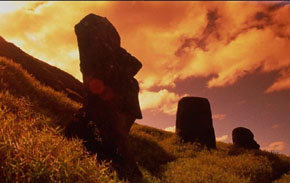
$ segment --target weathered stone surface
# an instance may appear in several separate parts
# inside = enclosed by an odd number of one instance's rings
[[[235,128],[232,132],[232,138],[234,146],[246,148],[244,149],[259,149],[260,147],[260,146],[254,139],[254,135],[249,129],[242,127],[237,127],[239,128]]]
[[[84,135],[80,132],[76,132],[86,141],[85,145],[92,151],[98,152],[98,155],[110,157],[114,162],[117,156],[118,164],[122,164],[122,171],[126,166],[129,171],[133,171],[136,175],[141,175],[135,162],[132,154],[129,148],[128,137],[130,129],[136,119],[141,119],[142,115],[139,104],[138,96],[139,88],[138,83],[134,76],[141,68],[142,66],[138,59],[133,56],[120,46],[120,36],[112,24],[104,17],[98,16],[93,14],[89,14],[80,21],[75,27],[75,31],[78,43],[80,56],[80,65],[83,78],[83,83],[86,94],[81,114],[76,119],[76,121],[82,121],[88,127],[82,128],[85,132],[93,122],[95,131],[90,131],[91,135]]]
[[[80,57],[80,65],[83,76],[84,86],[91,94],[96,95],[110,103],[123,112],[131,114],[137,119],[141,119],[142,117],[141,111],[139,106],[138,97],[139,88],[138,83],[133,77],[141,68],[142,64],[135,57],[131,55],[124,49],[120,47],[120,38],[116,30],[110,22],[105,18],[93,14],[89,14],[83,19],[75,27],[78,42]]]
[[[198,142],[210,148],[216,148],[215,132],[214,131],[212,119],[212,115],[209,102],[206,98],[194,97],[184,97],[179,101],[178,106],[176,120],[176,131],[177,135],[181,137],[185,142]]]

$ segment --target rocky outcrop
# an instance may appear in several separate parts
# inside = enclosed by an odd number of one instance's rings
[[[78,115],[77,119],[88,125],[92,122],[97,131],[89,132],[93,134],[97,134],[98,138],[93,135],[86,135],[82,138],[89,143],[86,145],[88,149],[96,150],[98,155],[103,155],[110,158],[114,161],[115,157],[119,157],[117,163],[122,165],[121,169],[127,169],[133,172],[135,177],[141,175],[135,162],[132,153],[129,148],[128,137],[130,129],[136,119],[141,119],[142,115],[139,104],[138,97],[139,88],[138,83],[134,76],[141,68],[142,66],[138,59],[133,56],[120,46],[120,37],[114,26],[104,17],[98,16],[93,14],[89,14],[80,21],[75,27],[75,31],[78,42],[80,57],[80,66],[83,77],[83,83],[86,95],[83,106],[81,110],[82,115]],[[88,128],[85,126],[84,131]]]
[[[70,98],[78,102],[83,102],[84,92],[82,85],[83,84],[71,75],[67,73],[56,67],[50,65],[38,59],[31,56],[24,52],[19,48],[12,43],[5,41],[0,35],[0,56],[2,56],[11,59],[15,62],[19,64],[30,74],[43,84],[52,88],[56,90],[64,93]]]
[[[254,139],[254,135],[249,129],[242,127],[237,127],[239,128],[235,128],[232,132],[232,137],[233,143],[235,147],[242,147],[246,149],[259,149],[260,147],[260,146]]]
[[[216,148],[215,132],[214,131],[212,119],[212,115],[209,102],[206,98],[194,97],[184,97],[179,101],[178,106],[176,120],[176,131],[177,135],[181,137],[185,142],[198,142],[202,145],[204,145],[209,148]]]

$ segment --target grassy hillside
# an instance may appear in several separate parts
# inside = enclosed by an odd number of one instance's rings
[[[20,64],[27,72],[35,77],[39,81],[43,84],[47,85],[56,90],[66,93],[68,97],[74,100],[79,102],[83,100],[84,92],[82,88],[82,83],[75,78],[71,75],[54,66],[50,65],[45,62],[38,59],[28,54],[23,51],[18,47],[12,43],[8,42],[0,36],[0,56],[11,59],[16,63]]]
[[[98,163],[95,156],[90,156],[85,150],[80,141],[76,140],[70,141],[64,138],[61,132],[61,128],[55,127],[64,122],[65,124],[73,112],[77,110],[80,105],[70,100],[63,94],[56,92],[50,88],[43,86],[37,81],[29,75],[20,66],[9,60],[4,58],[0,58],[0,121],[1,125],[0,132],[0,182],[101,182],[114,182],[114,174],[110,172],[107,165]]]
[[[79,108],[80,104],[74,102],[63,94],[42,85],[18,65],[5,58],[0,58],[0,153],[0,182],[113,182],[118,182],[115,172],[110,169],[110,164],[97,162],[96,157],[87,153],[79,140],[68,140],[62,136],[62,129],[70,120],[73,113]],[[286,156],[263,151],[249,151],[241,149],[234,149],[231,144],[217,143],[217,150],[207,151],[197,144],[183,143],[172,133],[137,124],[132,127],[130,137],[131,147],[140,168],[144,176],[144,183],[201,183],[206,182],[231,183],[265,183],[270,182],[283,183],[290,182],[290,158]]]

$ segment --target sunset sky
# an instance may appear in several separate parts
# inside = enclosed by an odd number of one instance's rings
[[[13,43],[29,54],[52,65],[56,66],[82,80],[79,68],[79,56],[74,27],[83,17],[90,13],[94,13],[108,18],[118,31],[121,37],[121,46],[141,61],[144,66],[136,76],[141,88],[139,97],[143,115],[143,119],[136,122],[163,129],[173,130],[175,125],[175,116],[178,100],[185,95],[204,97],[208,98],[211,104],[215,131],[218,141],[231,142],[231,133],[234,128],[241,126],[251,129],[257,141],[263,149],[290,154],[290,4],[285,2],[0,2],[0,36]]]

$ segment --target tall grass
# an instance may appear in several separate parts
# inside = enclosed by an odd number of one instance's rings
[[[18,65],[9,60],[4,58],[0,58],[0,123],[0,182],[99,182],[118,182],[115,173],[111,171],[108,163],[101,163],[96,160],[96,156],[89,155],[79,140],[75,139],[70,141],[63,137],[60,129],[57,125],[68,122],[73,114],[81,105],[68,99],[64,94],[57,92],[50,88],[42,85]]]
[[[34,111],[33,104],[23,97],[17,98],[13,96],[6,91],[0,93],[0,144],[0,178],[1,182],[93,182],[117,182],[115,175],[109,169],[108,164],[99,163],[96,159],[96,156],[92,156],[88,154],[79,140],[74,140],[70,141],[64,138],[58,128],[53,128],[47,125],[48,117]]]
[[[0,175],[0,182],[113,182],[121,182],[116,177],[116,173],[110,168],[110,164],[98,162],[95,155],[89,155],[78,139],[68,140],[63,137],[61,129],[71,120],[72,114],[80,108],[80,104],[72,101],[63,94],[41,84],[18,65],[7,59],[0,57]],[[172,133],[141,125],[134,124],[130,133],[130,144],[136,160],[144,176],[143,183],[205,183],[209,182],[228,183],[265,183],[269,182],[282,183],[290,182],[290,157],[264,151],[236,149],[230,144],[217,143],[217,149],[208,151],[198,144],[182,143],[180,139]]]
[[[64,125],[71,120],[72,114],[80,108],[80,104],[75,102],[70,99],[64,94],[56,91],[49,87],[43,85],[33,77],[26,72],[22,67],[11,60],[7,59],[3,57],[0,57],[0,90],[7,90],[12,94],[16,96],[26,96],[30,100],[33,105],[35,110],[53,119],[50,121],[57,125]]]

